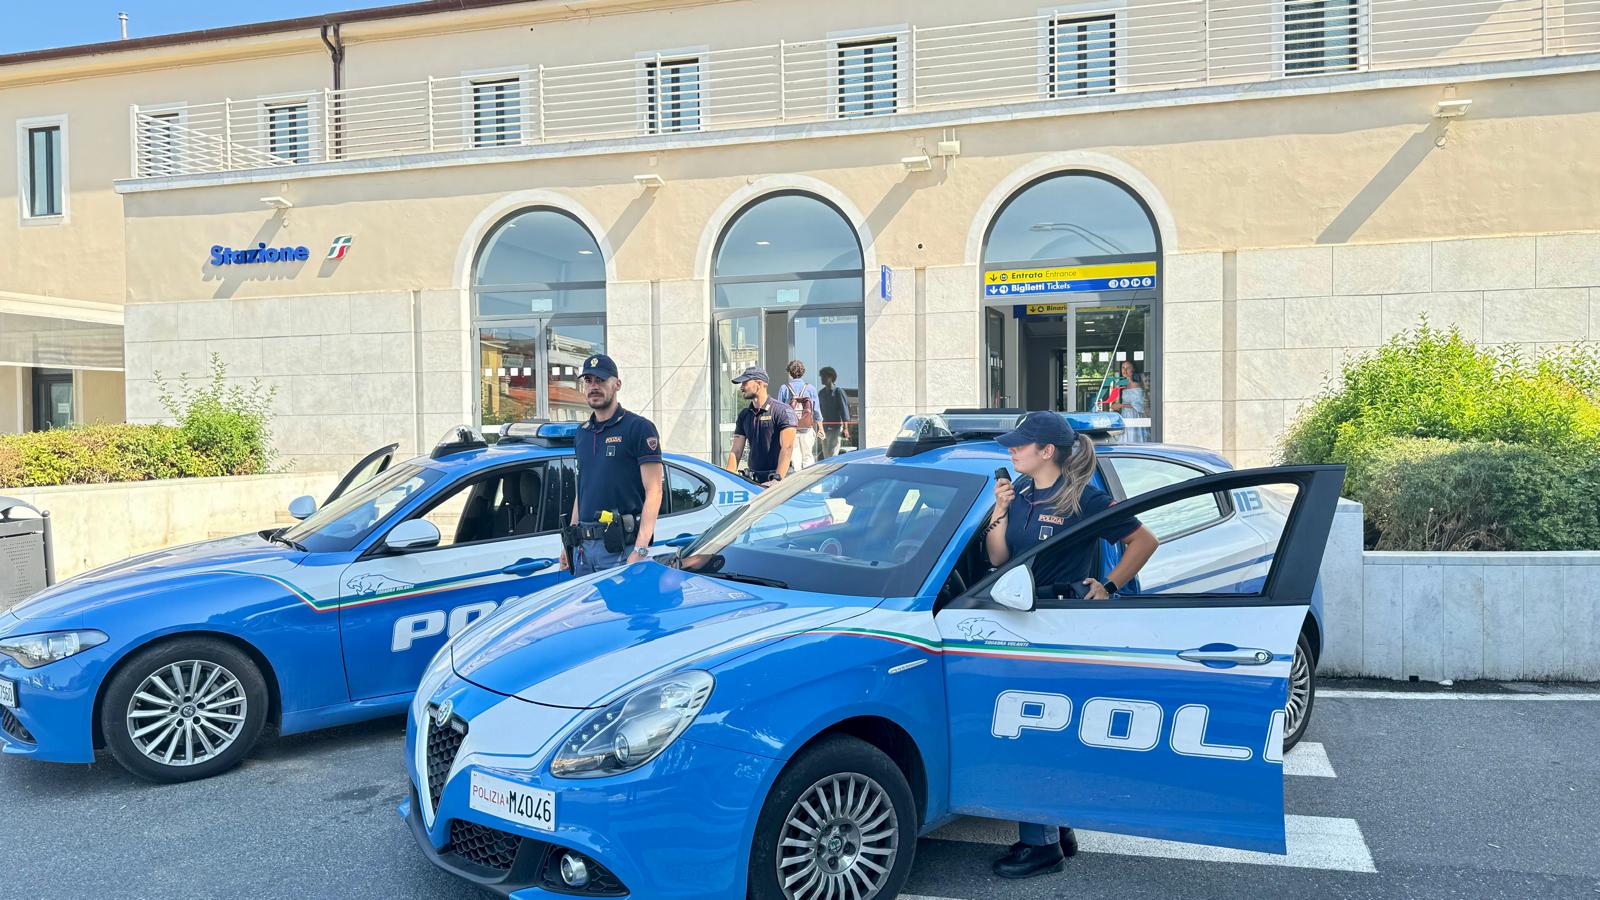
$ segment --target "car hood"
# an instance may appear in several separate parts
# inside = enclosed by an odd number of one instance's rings
[[[879,599],[818,594],[755,586],[688,573],[653,562],[642,562],[593,580],[579,580],[504,609],[457,639],[450,647],[455,674],[485,689],[545,705],[573,708],[601,707],[632,686],[657,675],[727,660],[728,652],[747,652],[760,644],[848,619],[879,603]]]
[[[223,570],[248,569],[268,561],[280,564],[283,559],[299,559],[304,554],[265,539],[258,533],[244,535],[168,548],[137,556],[73,577],[26,598],[8,610],[21,619],[53,618],[88,612],[106,603],[126,600],[146,593],[145,589],[166,583],[176,577]]]

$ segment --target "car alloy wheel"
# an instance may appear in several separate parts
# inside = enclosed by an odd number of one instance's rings
[[[126,713],[127,734],[137,750],[150,760],[164,766],[192,766],[212,760],[229,749],[242,734],[249,712],[249,701],[241,680],[225,667],[214,662],[192,659],[174,662],[149,674],[132,694]]]
[[[1292,749],[1305,734],[1315,701],[1316,678],[1315,673],[1316,659],[1305,634],[1301,634],[1297,642],[1291,666],[1287,700],[1285,704],[1284,750]]]
[[[894,805],[885,789],[872,778],[847,771],[818,780],[794,803],[785,819],[776,853],[777,877],[787,900],[825,900],[829,898],[865,899],[877,896],[888,882],[899,851],[899,824]]]

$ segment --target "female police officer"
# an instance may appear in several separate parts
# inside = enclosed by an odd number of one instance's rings
[[[1089,483],[1097,465],[1093,442],[1077,434],[1064,417],[1051,411],[1027,414],[1014,430],[996,439],[1009,449],[1013,467],[1022,477],[1014,484],[1008,479],[996,480],[994,509],[985,539],[989,559],[996,566],[1114,504],[1110,495]],[[1107,523],[1098,533],[1098,538],[1124,544],[1120,560],[1102,582],[1090,576],[1099,541],[1086,540],[1051,559],[1041,559],[1034,566],[1035,584],[1073,586],[1073,592],[1091,600],[1109,598],[1135,577],[1157,548],[1157,538],[1136,519],[1129,517]],[[1063,869],[1065,857],[1075,854],[1077,846],[1071,827],[1020,823],[1020,841],[992,866],[996,874],[1008,878],[1023,878]]]

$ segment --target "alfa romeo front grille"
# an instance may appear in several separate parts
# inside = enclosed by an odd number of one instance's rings
[[[450,843],[446,851],[455,854],[476,865],[499,871],[508,871],[512,866],[522,839],[515,835],[489,827],[462,820],[452,820],[450,824]]]
[[[0,729],[16,740],[26,743],[33,744],[36,740],[29,730],[22,723],[9,709],[0,706]]]
[[[431,807],[434,812],[438,810],[446,779],[467,732],[467,723],[458,716],[452,716],[442,725],[435,721],[434,712],[438,708],[430,703],[427,710],[426,726],[427,753],[426,770]]]

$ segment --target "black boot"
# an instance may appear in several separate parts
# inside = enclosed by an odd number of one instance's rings
[[[1018,842],[1013,845],[1009,853],[994,863],[992,868],[995,874],[1003,878],[1014,879],[1028,878],[1041,874],[1059,872],[1064,869],[1064,855],[1061,843],[1041,846]]]
[[[1068,827],[1061,828],[1059,844],[1064,858],[1070,858],[1076,855],[1079,849],[1077,840],[1073,829]]]

